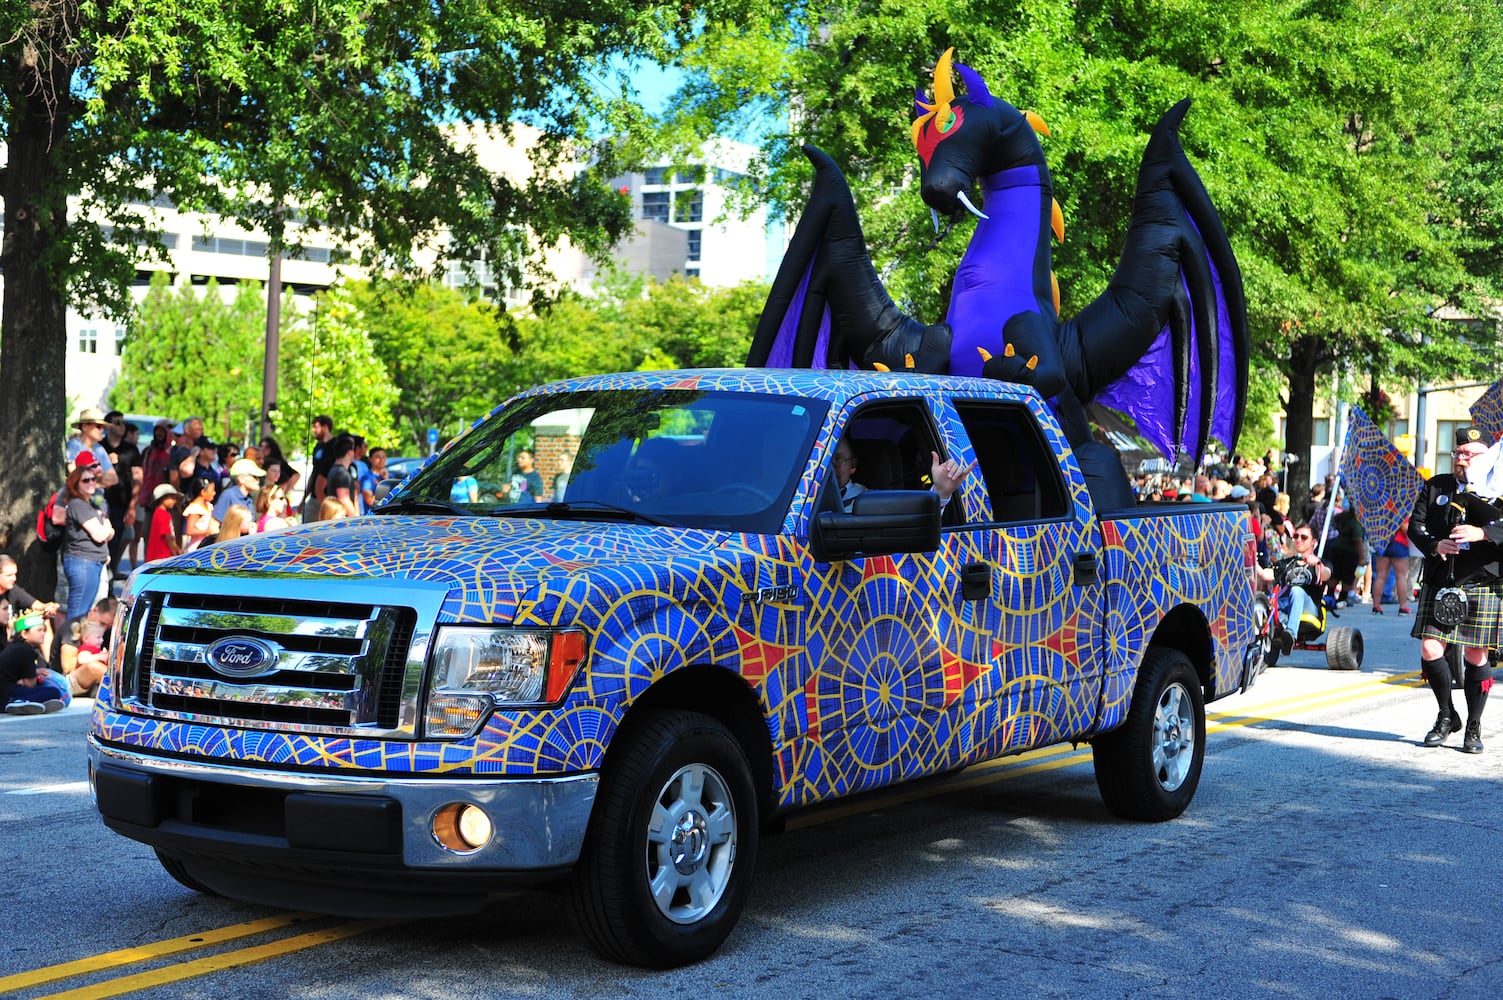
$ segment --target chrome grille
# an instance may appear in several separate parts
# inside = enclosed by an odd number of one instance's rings
[[[126,660],[122,690],[133,693],[125,708],[142,714],[261,727],[292,728],[326,732],[369,733],[411,731],[420,662],[410,657],[418,613],[410,607],[173,591],[142,594],[131,614],[131,646],[139,652]],[[270,650],[270,661],[252,676],[232,676],[213,667],[207,652],[217,642],[229,639],[257,639]]]

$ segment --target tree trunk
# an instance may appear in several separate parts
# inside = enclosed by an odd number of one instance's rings
[[[1297,461],[1287,467],[1286,490],[1291,499],[1290,512],[1298,520],[1301,516],[1301,507],[1310,493],[1308,484],[1311,473],[1311,454],[1313,442],[1313,413],[1316,391],[1316,378],[1322,359],[1318,342],[1308,338],[1302,338],[1291,345],[1288,395],[1285,407],[1286,419],[1285,451],[1297,457]]]
[[[8,103],[8,156],[0,188],[4,201],[4,232],[0,255],[4,278],[3,305],[0,310],[0,437],[0,521],[12,526],[4,550],[18,559],[20,585],[42,600],[50,599],[56,588],[56,555],[41,550],[35,535],[36,516],[50,492],[61,488],[64,476],[64,442],[66,435],[66,308],[57,269],[48,266],[67,230],[67,193],[50,185],[48,179],[65,175],[57,163],[67,158],[70,68],[63,59],[43,59],[31,67],[13,63],[0,69],[0,83]]]

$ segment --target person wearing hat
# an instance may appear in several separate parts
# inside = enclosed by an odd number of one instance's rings
[[[170,482],[163,482],[154,487],[150,503],[145,555],[145,563],[152,563],[181,553],[182,549],[179,530],[173,512],[182,504],[182,496]]]
[[[51,671],[46,669],[40,654],[47,641],[46,620],[40,613],[28,613],[16,617],[11,624],[12,640],[0,648],[0,701],[8,714],[29,715],[48,713],[62,710],[71,698],[55,684]]]
[[[236,461],[230,466],[229,473],[232,484],[220,494],[214,505],[213,512],[215,518],[223,523],[230,506],[240,506],[253,516],[246,522],[244,534],[254,530],[254,496],[266,474],[264,470],[252,460],[243,458]]]
[[[1433,475],[1418,496],[1407,529],[1408,539],[1423,553],[1423,585],[1412,635],[1421,640],[1421,670],[1439,705],[1436,723],[1423,739],[1424,746],[1438,746],[1463,726],[1451,696],[1454,680],[1445,655],[1449,645],[1461,646],[1464,671],[1461,681],[1468,711],[1462,750],[1470,754],[1483,752],[1480,724],[1492,677],[1488,654],[1503,639],[1503,583],[1500,579],[1500,547],[1503,543],[1503,511],[1468,490],[1467,471],[1470,464],[1489,450],[1490,438],[1474,425],[1457,427],[1452,454],[1453,472]],[[1459,624],[1449,625],[1437,619],[1437,594],[1448,588],[1458,588],[1465,594],[1465,614]]]
[[[100,466],[101,474],[100,479],[101,487],[114,486],[119,480],[111,459],[103,444],[107,429],[105,414],[97,408],[90,407],[82,410],[72,426],[78,429],[78,434],[69,438],[66,443],[66,454],[69,472],[75,467],[80,454],[88,450]]]

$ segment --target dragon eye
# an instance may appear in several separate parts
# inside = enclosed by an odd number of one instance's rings
[[[943,133],[947,133],[956,125],[956,116],[953,109],[944,123],[939,130]]]

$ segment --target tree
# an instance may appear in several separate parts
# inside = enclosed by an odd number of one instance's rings
[[[243,427],[247,415],[259,412],[262,339],[265,320],[265,297],[258,283],[242,283],[232,290],[222,290],[213,280],[201,289],[187,284],[173,291],[164,272],[158,272],[131,321],[119,379],[111,394],[111,405],[121,410],[175,416],[201,415],[211,437],[221,436],[215,428]]]
[[[1308,464],[1315,376],[1346,369],[1406,376],[1469,364],[1472,351],[1437,327],[1433,313],[1446,304],[1470,308],[1496,293],[1488,231],[1496,226],[1500,174],[1486,168],[1456,170],[1469,149],[1494,159],[1501,12],[1486,0],[1466,0],[1442,7],[1413,0],[1281,0],[1237,6],[1146,0],[978,0],[956,19],[953,4],[913,0],[903,5],[819,5],[808,13],[808,45],[797,52],[784,84],[798,115],[794,130],[771,141],[762,182],[769,197],[797,213],[810,170],[797,147],[808,140],[831,154],[850,176],[878,270],[890,267],[889,288],[910,313],[930,323],[942,317],[968,222],[937,244],[915,187],[916,161],[907,133],[913,90],[947,46],[985,77],[995,95],[1040,113],[1052,131],[1044,143],[1066,224],[1066,241],[1054,257],[1067,315],[1099,294],[1117,260],[1146,136],[1160,115],[1183,96],[1194,101],[1182,137],[1224,221],[1244,270],[1255,350],[1253,380],[1289,379],[1287,448]]]
[[[215,214],[267,233],[273,250],[296,249],[307,232],[329,233],[371,266],[405,269],[432,252],[481,259],[518,288],[535,272],[536,250],[564,239],[596,255],[615,243],[630,221],[627,200],[603,183],[646,147],[654,128],[621,79],[631,58],[665,62],[720,31],[766,37],[776,7],[762,0],[694,4],[599,0],[587,6],[482,0],[39,0],[0,8],[0,139],[8,149],[0,185],[6,213],[0,265],[5,277],[0,343],[0,518],[23,528],[62,472],[66,306],[125,314],[127,285],[154,238],[148,203],[161,195],[182,209]],[[489,174],[456,136],[470,128],[510,136],[526,124],[539,130],[528,151],[535,170],[521,180]],[[44,579],[50,560],[23,560],[23,579],[46,591]],[[29,530],[17,530],[10,545],[17,552],[32,542]],[[583,155],[589,169],[565,169]]]
[[[507,365],[507,394],[555,379],[613,371],[738,365],[744,362],[768,287],[754,282],[731,288],[708,288],[696,280],[676,276],[661,284],[619,273],[606,278],[594,296],[567,295],[543,313],[517,320],[518,349]]]
[[[505,397],[505,363],[511,352],[513,325],[510,316],[493,305],[433,282],[387,283],[351,283],[342,287],[350,305],[361,313],[373,350],[400,394],[392,406],[396,434],[417,453],[425,452],[428,428],[437,428],[445,438],[455,435]]]
[[[371,446],[391,447],[400,441],[392,413],[400,395],[369,336],[369,319],[346,290],[340,287],[319,295],[314,309],[298,316],[288,329],[277,394],[279,427],[288,448],[306,442],[314,415],[332,416],[336,430],[365,437]]]

